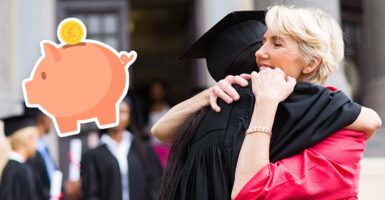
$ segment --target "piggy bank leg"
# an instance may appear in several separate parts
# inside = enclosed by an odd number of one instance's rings
[[[77,131],[77,121],[76,119],[68,118],[56,118],[57,125],[59,129],[60,133],[64,134],[66,133],[73,132]]]
[[[116,114],[115,109],[111,109],[110,111],[106,112],[104,112],[97,117],[97,121],[98,120],[100,125],[103,126],[112,125],[110,124],[115,124],[117,122],[117,118]]]

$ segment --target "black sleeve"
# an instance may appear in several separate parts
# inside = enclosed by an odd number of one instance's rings
[[[31,184],[32,182],[28,179],[32,177],[24,170],[20,170],[15,177],[10,180],[10,193],[8,199],[23,200],[33,200],[35,199],[35,195]]]
[[[336,132],[353,123],[357,118],[361,111],[361,106],[351,101],[342,91],[334,92],[324,87],[311,85],[305,86],[305,91],[294,91],[294,95],[289,96],[289,98],[280,104],[278,108],[273,127],[273,134],[270,146],[270,159],[273,163],[279,160],[296,154],[300,152],[304,149],[312,147]],[[311,89],[315,91],[306,91]]]
[[[6,168],[5,168],[1,177],[0,190],[0,200],[9,200],[13,199],[18,200],[28,200],[29,198],[28,196],[31,195],[30,187],[28,184],[28,180],[25,180],[29,177],[27,175],[23,170],[23,169],[20,165],[13,165],[9,163],[13,161],[9,161]],[[32,200],[34,198],[32,197],[31,197]]]
[[[325,133],[333,133],[341,129],[342,129],[351,124],[357,119],[361,111],[362,107],[358,104],[352,101],[341,91],[334,93],[330,104],[341,105],[334,109],[335,110],[330,109],[331,112],[330,115],[325,115],[322,117],[326,120],[319,124],[318,131],[313,131],[314,135],[310,139],[316,143],[324,139],[325,138],[321,132]],[[314,134],[318,132],[320,134]],[[319,114],[322,115],[323,113]],[[332,107],[334,106],[329,106]]]
[[[0,200],[18,199],[21,198],[16,195],[19,194],[19,192],[21,192],[16,189],[20,187],[19,186],[15,184],[19,184],[11,180],[7,179],[5,182],[4,180],[1,182],[0,193]],[[5,178],[3,176],[2,179],[4,179]]]
[[[32,172],[33,176],[33,181],[35,185],[35,189],[37,197],[42,200],[49,200],[50,198],[50,185],[48,180],[42,180],[48,178],[44,162],[40,156],[41,155],[37,152],[35,156],[27,161],[26,163],[30,168]]]

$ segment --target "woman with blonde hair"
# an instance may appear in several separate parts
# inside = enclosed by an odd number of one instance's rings
[[[36,126],[36,122],[34,118],[26,116],[17,116],[3,119],[4,125],[4,133],[6,138],[2,137],[0,141],[1,142],[0,146],[2,149],[2,159],[1,163],[6,163],[3,169],[1,169],[0,194],[0,200],[32,200],[36,199],[33,181],[33,175],[25,161],[35,155],[38,134],[38,130]]]
[[[241,56],[237,55],[231,60],[232,53],[236,53],[240,45],[232,43],[239,37],[250,37],[246,35],[259,23],[249,24],[243,36],[239,25],[232,33],[225,29],[225,36],[212,40],[207,46],[203,44],[210,73],[218,82],[218,84],[175,106],[152,128],[153,134],[159,138],[174,143],[170,155],[171,163],[166,172],[163,188],[163,199],[242,199],[357,199],[360,162],[364,150],[365,142],[381,125],[381,121],[376,112],[352,102],[340,91],[323,85],[328,76],[336,70],[344,55],[344,49],[341,29],[331,17],[319,9],[274,6],[269,8],[264,19],[267,28],[261,37],[262,45],[256,50],[254,59],[243,56],[246,60],[253,59],[259,67],[253,69],[240,66],[238,70],[232,66]],[[202,115],[202,110],[209,105],[220,114],[210,110]],[[219,66],[211,64],[222,64],[225,59],[232,64]],[[216,102],[217,97],[232,105],[228,105],[221,101]],[[232,76],[250,72],[251,75]],[[212,58],[216,51],[220,53],[216,58]],[[245,18],[237,16],[237,20],[242,19],[244,24]],[[230,50],[226,53],[226,43]],[[245,43],[247,48],[253,45]],[[246,79],[251,79],[250,85]]]

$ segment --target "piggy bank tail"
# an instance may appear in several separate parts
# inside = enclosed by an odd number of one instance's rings
[[[128,66],[132,64],[136,59],[137,57],[137,53],[135,51],[131,51],[128,53],[123,51],[121,52],[120,53],[120,59],[123,65],[124,66]]]

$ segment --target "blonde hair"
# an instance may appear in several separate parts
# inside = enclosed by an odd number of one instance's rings
[[[35,139],[30,137],[37,137],[38,130],[37,127],[32,126],[24,128],[20,129],[8,137],[5,137],[4,133],[5,132],[1,131],[0,138],[0,176],[1,176],[4,169],[4,168],[8,162],[8,153],[9,153],[11,149],[16,150],[20,148],[23,148],[28,140]]]
[[[5,136],[3,129],[3,123],[1,123],[0,134],[0,180],[2,175],[3,170],[6,165],[8,161],[8,154],[11,148],[7,138]]]
[[[29,126],[18,130],[9,137],[8,136],[9,140],[12,150],[16,150],[20,148],[23,148],[28,140],[31,140],[31,137],[36,137],[38,132],[38,131],[37,127],[33,126]]]
[[[276,5],[268,8],[265,21],[268,28],[271,32],[278,35],[282,34],[291,37],[298,43],[300,52],[304,56],[306,63],[314,62],[315,57],[319,59],[320,63],[316,70],[311,74],[308,81],[313,83],[322,84],[326,81],[327,77],[332,73],[336,71],[344,56],[344,45],[342,31],[337,22],[329,15],[320,9],[312,8],[296,8],[293,6]]]

